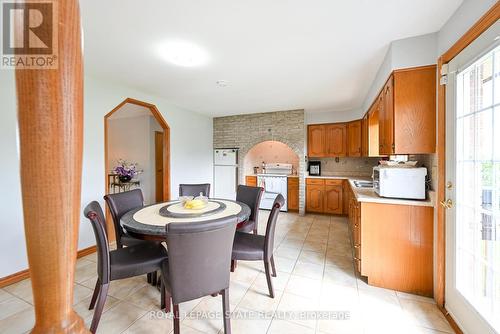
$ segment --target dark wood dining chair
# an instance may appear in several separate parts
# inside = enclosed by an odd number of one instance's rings
[[[110,282],[116,280],[137,276],[161,270],[161,265],[167,258],[167,252],[161,243],[143,243],[136,245],[110,250],[108,240],[105,218],[99,202],[93,201],[85,207],[84,214],[91,222],[96,240],[97,247],[98,271],[98,277],[89,308],[89,310],[95,309],[90,329],[92,333],[96,332],[107,296]],[[161,306],[166,305],[165,295],[161,293]]]
[[[110,211],[114,228],[117,248],[120,249],[124,246],[132,246],[154,242],[152,241],[146,241],[135,238],[129,235],[121,226],[120,221],[123,215],[127,212],[136,208],[144,206],[144,198],[141,189],[135,189],[125,192],[105,195],[104,198]],[[157,284],[157,276],[156,272],[146,274],[148,283]]]
[[[231,258],[231,254],[237,221],[236,216],[232,216],[208,222],[182,223],[173,223],[166,225],[166,238],[168,246],[169,258],[163,262],[162,281],[162,292],[169,298],[164,300],[172,300],[174,316],[174,334],[180,333],[179,304],[205,296],[222,294],[224,333],[231,334],[230,321],[229,294],[230,274],[229,269]]]
[[[248,219],[244,222],[240,223],[237,227],[237,231],[244,232],[253,232],[256,236],[258,233],[258,223],[259,209],[262,196],[264,189],[261,187],[255,187],[243,185],[239,185],[237,189],[236,201],[244,203],[248,205],[251,209],[251,213]]]
[[[272,270],[272,276],[276,278],[276,270],[273,256],[275,231],[277,220],[281,207],[284,205],[285,201],[281,194],[275,198],[267,223],[265,236],[241,232],[237,231],[235,235],[232,253],[232,261],[241,260],[254,261],[263,260],[270,297],[274,299],[274,292],[271,277],[271,268]],[[231,271],[235,271],[233,262],[231,266]]]
[[[179,196],[191,196],[195,197],[200,195],[202,192],[203,196],[210,197],[210,186],[209,182],[204,184],[180,184],[179,187]]]

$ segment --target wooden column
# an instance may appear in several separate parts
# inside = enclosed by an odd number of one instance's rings
[[[55,20],[58,25],[58,40],[54,42],[58,50],[58,68],[32,70],[16,69],[16,80],[20,143],[21,180],[25,231],[36,318],[33,333],[88,333],[81,318],[72,309],[74,276],[80,215],[81,172],[82,164],[83,106],[83,79],[80,14],[77,0],[58,1],[58,14]]]

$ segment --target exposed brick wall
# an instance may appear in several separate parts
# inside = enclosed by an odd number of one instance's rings
[[[305,148],[305,133],[304,110],[293,110],[291,111],[284,111],[232,116],[213,118],[213,125],[214,136],[213,141],[214,148],[239,148],[239,182],[244,185],[244,171],[243,167],[244,157],[253,146],[264,141],[273,140],[282,142],[288,145],[299,157],[299,167],[298,171],[299,177],[299,214],[305,213],[305,194],[304,173],[306,169],[304,156]]]

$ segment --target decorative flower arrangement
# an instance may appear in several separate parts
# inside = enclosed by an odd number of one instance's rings
[[[123,182],[129,182],[135,176],[141,172],[141,171],[137,169],[138,164],[136,163],[129,163],[123,159],[119,159],[118,161],[118,165],[115,167],[113,171],[118,175],[120,181]]]

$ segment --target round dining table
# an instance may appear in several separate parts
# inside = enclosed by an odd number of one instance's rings
[[[180,204],[179,200],[160,203],[134,209],[124,214],[121,219],[121,224],[128,234],[139,239],[145,240],[166,241],[166,232],[165,226],[168,224],[177,223],[191,223],[211,221],[231,216],[236,216],[238,224],[246,221],[250,217],[251,211],[250,207],[244,203],[236,201],[224,199],[212,199],[211,197],[206,209],[200,210],[185,210]]]

